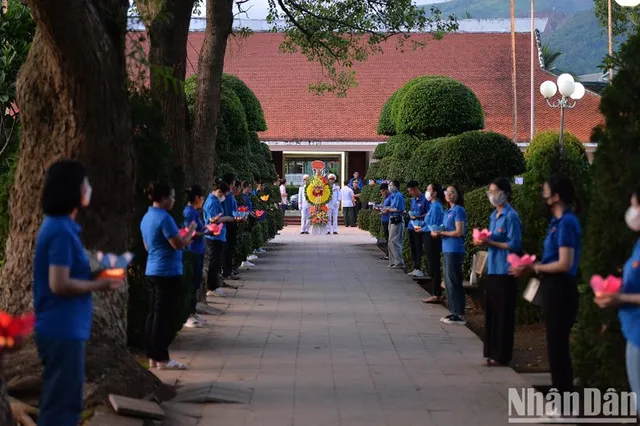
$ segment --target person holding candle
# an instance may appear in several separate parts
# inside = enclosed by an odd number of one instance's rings
[[[485,277],[485,328],[484,351],[485,365],[490,366],[507,365],[511,362],[514,342],[516,301],[517,295],[517,285],[515,277],[509,274],[509,264],[507,260],[508,253],[517,253],[521,251],[522,241],[521,222],[519,216],[509,203],[511,195],[511,184],[506,178],[499,178],[489,185],[487,196],[490,202],[495,208],[489,219],[489,226],[490,236],[486,239],[472,241],[476,247],[488,247],[487,273]]]
[[[190,315],[185,324],[187,328],[198,328],[207,323],[205,318],[196,313],[197,298],[197,294],[201,286],[204,260],[205,246],[203,237],[206,231],[200,211],[204,203],[204,190],[198,185],[194,185],[186,190],[187,200],[187,205],[183,211],[184,222],[184,226],[187,227],[192,223],[196,223],[195,233],[192,243],[188,246],[188,250],[192,253],[194,259],[192,277],[193,290],[190,301]]]
[[[442,242],[442,238],[431,236],[430,227],[434,226],[438,227],[443,224],[444,216],[444,210],[443,206],[446,202],[444,193],[441,184],[433,183],[427,186],[425,194],[425,198],[430,204],[429,209],[425,218],[425,225],[422,230],[425,236],[424,241],[425,245],[424,250],[426,254],[433,287],[433,291],[431,296],[423,300],[423,303],[435,304],[440,302],[442,294],[441,281],[442,281],[441,266]]]

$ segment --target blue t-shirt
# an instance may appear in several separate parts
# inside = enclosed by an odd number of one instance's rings
[[[429,226],[443,226],[444,216],[444,210],[439,200],[436,200],[430,204],[429,209],[425,218],[425,223],[427,226],[423,227],[423,232],[430,232]]]
[[[203,207],[204,221],[206,226],[210,223],[210,219],[220,214],[225,215],[222,203],[220,203],[219,199],[215,195],[211,194],[207,197]],[[212,240],[217,240],[221,241],[226,242],[226,225],[222,227],[222,230],[219,235],[213,235],[211,234],[205,235],[205,238]]]
[[[143,218],[140,227],[143,240],[147,248],[148,254],[147,263],[145,272],[146,276],[153,276],[170,277],[179,276],[183,275],[182,251],[174,249],[170,244],[168,240],[179,234],[179,230],[173,217],[164,209],[151,206]]]
[[[183,211],[184,222],[184,226],[187,227],[193,222],[196,222],[197,226],[196,228],[196,232],[201,233],[206,230],[201,216],[197,209],[190,205],[187,205]],[[203,237],[194,237],[191,244],[189,246],[189,250],[195,254],[205,254],[205,245]]]
[[[364,185],[362,178],[358,178],[357,180],[358,182],[358,188],[361,189],[365,186]],[[356,179],[352,177],[349,182],[349,185],[347,185],[353,189],[353,183],[355,180]]]
[[[509,250],[502,249],[491,246],[488,247],[487,272],[490,275],[507,275],[509,272],[509,264],[507,260],[508,253],[516,253],[520,251],[522,246],[521,223],[519,216],[515,210],[507,203],[499,217],[497,209],[493,211],[490,217],[490,223],[489,230],[491,233],[490,240],[502,243],[508,243]]]
[[[569,274],[576,277],[580,256],[581,228],[577,217],[572,212],[566,211],[560,218],[553,217],[548,228],[547,235],[544,241],[542,264],[547,264],[555,262],[559,260],[559,251],[560,247],[574,248],[574,258],[572,267]]]
[[[417,214],[416,219],[410,219],[408,228],[413,230],[413,226],[412,221],[415,220],[424,220],[426,215],[428,212],[430,203],[425,198],[424,194],[421,194],[418,198],[412,197],[411,202],[411,211]]]
[[[51,290],[49,280],[49,266],[69,267],[71,279],[89,280],[91,275],[89,259],[80,240],[80,227],[68,216],[45,217],[41,226],[36,240],[34,264],[34,281],[33,288],[36,319],[35,329],[37,333],[60,339],[89,340],[91,330],[93,305],[91,292],[72,296],[62,296],[54,294]]]
[[[253,210],[253,208],[250,195],[248,194],[243,194],[244,204],[247,208],[248,206],[248,211],[252,212]]]
[[[640,306],[632,304],[621,305],[618,313],[621,324],[622,332],[627,340],[636,346],[640,346]],[[630,294],[635,294],[640,293],[640,239],[635,246],[631,256],[624,265],[623,274],[623,283],[621,293]]]
[[[236,200],[234,196],[230,193],[229,194],[225,199],[223,203],[223,208],[225,217],[226,216],[233,216],[234,212],[237,212],[238,205]]]
[[[392,195],[390,192],[385,199],[383,203],[383,209],[391,206]],[[383,223],[385,223],[389,222],[389,215],[388,213],[384,213],[381,215],[381,219]]]
[[[444,218],[443,223],[444,227],[444,231],[450,232],[456,230],[456,222],[463,222],[462,237],[449,237],[443,236],[442,249],[443,253],[464,253],[464,236],[466,233],[466,212],[464,208],[458,205],[454,205],[453,207],[447,210],[444,214]]]
[[[401,192],[397,191],[398,192],[391,193],[390,208],[399,210],[396,212],[390,212],[389,215],[392,216],[402,216],[406,206],[405,203],[404,197]]]

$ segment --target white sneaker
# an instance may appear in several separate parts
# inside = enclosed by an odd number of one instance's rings
[[[415,276],[415,275],[418,271],[419,270],[415,269],[414,270],[406,274],[410,276]]]
[[[220,288],[219,288],[214,291],[214,295],[220,297],[225,297],[228,295]]]
[[[415,277],[424,277],[424,273],[422,271],[418,270],[414,270],[412,276]]]
[[[178,361],[172,360],[169,361],[165,363],[163,363],[157,362],[157,368],[161,370],[186,370],[186,366],[182,363]]]
[[[189,317],[186,322],[185,321],[184,327],[191,328],[200,328],[203,326],[202,325],[197,319],[193,317]]]
[[[209,290],[208,292],[207,290],[206,296],[214,296],[216,295],[215,291],[213,291]]]
[[[247,258],[248,261],[254,261],[258,260],[258,256],[257,256],[253,254],[251,256],[250,254]]]
[[[252,263],[248,261],[243,261],[240,267],[240,269],[249,269],[255,267],[255,264]]]
[[[446,324],[465,325],[466,323],[467,322],[463,319],[455,315],[453,315],[443,320],[442,322]]]
[[[194,318],[200,323],[203,324],[207,324],[208,321],[207,320],[203,315],[198,314],[194,314],[193,317]]]
[[[265,251],[263,248],[259,248],[255,250],[254,249],[254,254],[262,254],[266,253],[266,249]]]

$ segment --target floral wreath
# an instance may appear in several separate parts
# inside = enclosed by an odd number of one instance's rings
[[[332,191],[327,178],[324,176],[315,175],[310,177],[304,192],[306,198],[310,205],[319,206],[326,205],[332,197]]]

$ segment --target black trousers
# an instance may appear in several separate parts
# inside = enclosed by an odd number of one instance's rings
[[[442,250],[442,238],[433,238],[430,233],[426,233],[424,240],[424,251],[426,252],[430,277],[431,275],[431,282],[433,286],[432,295],[438,297],[442,297],[442,289],[441,285],[442,281],[441,258]]]
[[[569,392],[573,390],[573,379],[574,379],[570,354],[570,332],[575,322],[578,308],[578,294],[576,278],[568,274],[547,274],[542,277],[540,287],[538,291],[542,291],[542,297],[547,341],[548,357],[552,380],[552,386],[560,392]]]
[[[423,253],[424,240],[425,234],[420,232],[415,232],[414,230],[408,229],[411,248],[413,265],[414,269],[421,270],[421,266]]]
[[[204,268],[205,269],[207,290],[213,291],[219,287],[219,283],[218,276],[221,270],[222,255],[223,253],[225,242],[217,240],[206,239],[206,248]]]
[[[345,225],[346,227],[355,226],[355,219],[354,215],[355,211],[355,207],[343,207],[343,213]]]
[[[488,275],[483,278],[485,282],[485,322],[484,357],[508,366],[512,359],[515,327],[515,316],[517,292],[517,283],[515,277],[508,275]]]
[[[150,276],[146,277],[148,288],[149,301],[148,312],[146,322],[146,347],[147,357],[158,362],[165,362],[169,361],[169,353],[168,349],[175,335],[172,324],[175,316],[176,301],[181,285],[181,276],[168,277]]]
[[[383,231],[385,242],[385,246],[384,250],[387,256],[388,256],[388,250],[389,230],[389,221],[383,221],[382,223]]]
[[[233,269],[233,263],[236,244],[237,239],[238,225],[234,223],[226,224],[227,228],[226,232],[226,243],[223,250],[222,271],[223,277],[227,277],[231,276]]]

